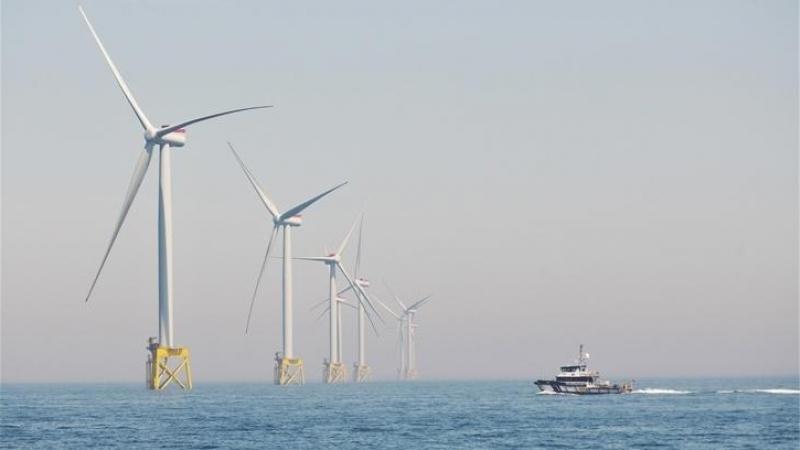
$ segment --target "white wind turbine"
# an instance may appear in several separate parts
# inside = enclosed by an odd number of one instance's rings
[[[126,83],[104,47],[82,7],[79,4],[78,9],[112,72],[126,99],[144,130],[144,149],[137,162],[118,218],[109,243],[86,297],[87,302],[92,294],[101,273],[149,166],[153,151],[157,146],[159,154],[159,185],[158,240],[159,256],[158,260],[159,272],[159,330],[158,345],[151,343],[152,356],[155,360],[155,350],[159,347],[174,348],[173,308],[172,195],[171,168],[171,147],[183,147],[186,142],[186,126],[214,118],[247,110],[265,108],[270,106],[257,106],[230,110],[184,121],[174,125],[166,125],[156,128],[147,117],[136,101]],[[173,372],[164,368],[169,376],[167,382],[174,380],[184,386],[175,376]],[[185,352],[184,362],[188,370],[188,351]],[[159,383],[150,383],[152,387],[161,388]],[[188,379],[187,387],[191,387],[190,375],[186,375]],[[166,356],[180,356],[174,353]]]
[[[276,355],[275,380],[276,384],[302,383],[304,379],[301,359],[295,358],[293,350],[293,312],[292,281],[291,228],[301,226],[302,222],[301,212],[314,203],[335,190],[348,183],[344,182],[282,213],[277,208],[265,193],[230,143],[228,145],[255,191],[273,219],[273,226],[252,298],[250,303],[245,333],[248,330],[260,282],[263,276],[269,257],[273,241],[279,231],[283,230],[283,279],[282,300],[283,350],[282,355]]]
[[[417,375],[416,362],[415,339],[415,330],[417,326],[414,322],[415,315],[420,308],[429,301],[432,295],[427,296],[407,307],[391,290],[387,284],[387,288],[400,307],[402,312],[399,315],[395,313],[383,303],[379,303],[399,321],[399,334],[401,342],[401,347],[400,351],[401,361],[399,372],[399,378],[408,380],[415,379]]]
[[[366,322],[368,318],[377,336],[378,333],[369,315],[367,314],[364,302],[360,301],[355,305],[342,298],[337,298],[338,303],[355,309],[357,313],[357,343],[358,353],[357,360],[354,364],[354,369],[353,378],[355,382],[364,382],[369,378],[371,371],[369,366],[367,365],[365,356]],[[371,286],[368,279],[359,276],[362,256],[363,234],[363,227],[364,217],[362,214],[359,230],[359,234],[358,245],[353,275],[355,283],[361,287],[364,291]],[[312,307],[313,310],[329,302],[329,299],[325,299]],[[351,285],[337,292],[341,295],[351,290]],[[371,294],[372,300],[375,300],[385,308],[387,307],[373,294]],[[337,324],[341,324],[341,308],[337,312]],[[338,342],[341,343],[341,325],[338,325]],[[320,318],[330,311],[330,305],[323,310]],[[341,346],[340,344],[339,358],[341,362]],[[357,291],[356,295],[360,297],[360,295]],[[394,314],[390,309],[390,313]]]
[[[363,303],[367,303],[377,315],[377,312],[363,289],[347,272],[341,264],[341,257],[357,222],[352,226],[336,251],[325,256],[313,257],[299,257],[295,259],[321,262],[327,265],[329,269],[329,294],[327,311],[329,315],[329,359],[324,364],[323,380],[327,383],[335,383],[344,381],[346,371],[342,363],[342,334],[341,305],[347,302],[343,299],[339,298],[336,286],[336,273],[338,268],[348,282],[348,289],[353,289],[357,294],[359,302],[359,307],[363,308]]]
[[[365,318],[366,312],[363,303],[360,301],[357,307],[357,337],[358,353],[357,360],[354,364],[354,382],[363,382],[367,380],[370,374],[370,369],[366,362],[365,355]],[[359,276],[361,265],[363,241],[363,234],[364,216],[362,215],[359,229],[358,244],[354,268],[355,283],[359,285],[364,290],[370,287],[370,283],[368,279]],[[349,303],[343,303],[349,306]],[[349,286],[345,291],[350,289]],[[373,298],[378,301],[373,295]]]
[[[336,298],[339,304],[351,307],[357,311],[357,343],[358,353],[357,360],[354,364],[354,370],[353,377],[355,382],[363,382],[367,380],[370,374],[370,369],[366,362],[365,354],[366,322],[368,316],[363,302],[359,301],[357,305],[352,304],[341,298]],[[370,287],[370,282],[365,278],[359,276],[362,256],[364,215],[362,215],[359,229],[358,244],[353,275],[355,283],[365,290]],[[326,303],[331,303],[329,298],[318,303],[312,307],[312,311]],[[337,292],[337,295],[341,295],[353,289],[349,286]],[[337,323],[341,324],[341,309],[337,309]],[[341,344],[341,326],[339,324],[337,341]],[[320,318],[330,311],[330,305],[322,311]],[[372,299],[382,304],[379,299],[372,294]],[[377,335],[374,325],[370,318],[370,322]],[[341,363],[341,349],[339,352],[339,358]],[[356,295],[361,296],[357,291]]]

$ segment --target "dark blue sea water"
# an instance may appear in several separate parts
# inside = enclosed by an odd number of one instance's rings
[[[2,439],[0,448],[82,449],[95,448],[376,448],[587,448],[800,449],[800,387],[796,378],[775,379],[719,379],[689,380],[667,379],[639,381],[634,394],[598,396],[538,395],[532,383],[519,381],[376,383],[279,387],[269,384],[197,384],[192,392],[149,392],[140,384],[95,385],[89,384],[4,384],[0,390]]]

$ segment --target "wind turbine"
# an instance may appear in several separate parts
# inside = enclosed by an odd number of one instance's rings
[[[339,298],[336,286],[336,273],[338,269],[346,279],[350,288],[356,292],[360,305],[367,303],[377,315],[377,312],[361,286],[357,284],[344,268],[341,263],[341,257],[357,222],[354,222],[349,231],[335,252],[323,256],[313,257],[299,257],[295,259],[321,262],[327,265],[329,270],[329,296],[328,300],[329,328],[329,358],[324,361],[323,379],[324,383],[339,383],[344,381],[346,376],[346,370],[342,362],[342,340],[341,305],[344,300]]]
[[[354,382],[363,382],[367,380],[371,371],[365,360],[365,309],[362,303],[359,301],[357,315],[357,327],[358,355],[357,360],[354,364]],[[354,268],[355,283],[365,290],[370,286],[369,280],[363,277],[359,277],[362,256],[364,216],[362,214],[361,221],[359,228],[358,244]]]
[[[304,384],[303,363],[301,358],[296,358],[293,351],[293,312],[292,281],[291,228],[301,226],[302,222],[301,212],[325,196],[348,183],[344,182],[281,213],[259,185],[250,171],[229,142],[228,145],[249,181],[273,219],[273,226],[264,257],[250,304],[245,333],[249,330],[249,326],[259,286],[268,261],[273,241],[279,231],[283,230],[283,280],[282,299],[283,351],[276,353],[275,364],[275,384]]]
[[[353,374],[354,382],[363,382],[368,380],[371,371],[370,367],[366,364],[365,354],[366,322],[367,315],[363,302],[359,301],[357,305],[349,304],[345,299],[339,298],[338,302],[343,305],[356,309],[357,315],[357,343],[358,353],[357,360],[354,364],[354,372]],[[364,215],[362,215],[359,228],[358,243],[353,275],[355,283],[365,290],[370,287],[370,283],[368,279],[359,276],[362,256]],[[313,306],[312,310],[326,303],[330,303],[328,298]],[[341,295],[353,289],[349,286],[341,290],[336,295]],[[338,318],[336,323],[341,323],[341,307],[337,311]],[[339,326],[338,340],[341,344],[341,326]],[[330,305],[323,312],[320,317],[330,310]],[[372,294],[373,299],[382,304],[379,299]],[[357,291],[356,296],[361,296]],[[394,314],[390,309],[390,313]]]
[[[414,322],[414,318],[417,311],[429,301],[432,295],[427,296],[407,307],[391,290],[387,284],[387,288],[400,307],[402,312],[398,315],[382,303],[380,304],[398,320],[401,344],[401,362],[399,372],[400,379],[411,380],[417,378],[415,343],[415,330],[417,326]]]
[[[226,115],[254,109],[266,108],[271,106],[255,106],[230,110],[180,122],[174,125],[163,125],[158,129],[152,124],[138,104],[122,76],[113,62],[94,29],[83,8],[79,4],[78,9],[118,84],[144,131],[144,149],[137,162],[118,218],[108,245],[98,270],[92,282],[85,300],[90,298],[148,168],[154,149],[158,148],[159,158],[158,258],[159,298],[159,334],[157,343],[154,338],[150,338],[148,368],[148,386],[153,389],[162,389],[173,381],[185,389],[191,389],[191,376],[188,347],[175,347],[173,320],[173,299],[172,192],[171,169],[171,147],[184,147],[186,140],[186,127],[199,122]],[[169,360],[172,356],[180,359],[180,364],[175,368],[169,368]],[[184,373],[184,381],[180,380],[180,373]]]

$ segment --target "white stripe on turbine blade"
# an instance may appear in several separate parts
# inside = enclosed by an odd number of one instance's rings
[[[297,215],[309,206],[325,196],[347,184],[346,181],[336,186],[296,206],[290,209],[284,213],[280,216],[283,219],[290,218]]]
[[[274,225],[269,238],[268,245],[266,251],[260,270],[254,290],[252,298],[250,303],[246,325],[245,334],[248,332],[252,314],[254,306],[257,296],[259,286],[269,259],[269,256],[273,242],[278,230],[278,225]]]
[[[274,219],[278,219],[280,214],[277,208],[274,204],[268,197],[264,191],[260,186],[253,175],[244,163],[230,142],[227,142],[228,145],[243,171],[248,179],[248,180],[257,193],[260,199]]]
[[[120,73],[107,52],[83,9],[81,5],[78,5],[78,9],[94,38],[114,76],[125,97],[141,124],[145,130],[153,130],[154,128],[141,109],[132,94]]]
[[[355,229],[355,227],[358,223],[358,218],[352,225],[350,229],[345,237],[339,246],[336,253],[337,256],[341,256],[341,255],[345,248],[352,234]]]
[[[157,137],[161,137],[165,135],[179,130],[196,123],[218,117],[240,112],[251,110],[269,108],[273,107],[273,105],[259,105],[261,106],[256,106],[233,109],[193,119],[163,128],[157,130],[156,135]]]
[[[106,262],[124,221],[140,187],[149,166],[152,154],[152,146],[147,145],[139,157],[130,181],[127,193],[123,202],[122,208],[106,251],[103,257],[99,268],[87,294],[85,301],[88,301],[99,278],[101,272]]]

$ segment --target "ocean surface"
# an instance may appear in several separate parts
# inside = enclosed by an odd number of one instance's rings
[[[196,384],[194,391],[150,392],[141,384],[4,384],[0,386],[0,448],[80,449],[107,448],[136,449],[140,448],[205,449],[230,448],[366,448],[585,448],[800,449],[800,383],[797,378],[738,379],[653,379],[637,381],[636,392],[626,395],[583,396],[538,394],[531,381],[380,382],[336,385],[308,384],[304,386],[279,387],[269,384]]]

